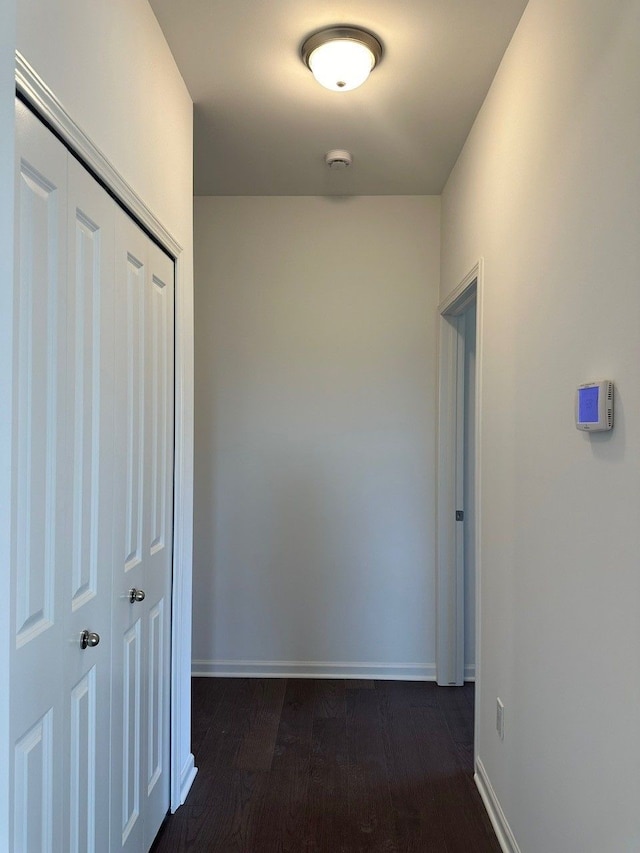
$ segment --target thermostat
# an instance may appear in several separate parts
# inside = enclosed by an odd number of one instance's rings
[[[613,382],[608,379],[596,382],[586,383],[578,386],[575,407],[576,429],[594,432],[610,430],[613,426]]]

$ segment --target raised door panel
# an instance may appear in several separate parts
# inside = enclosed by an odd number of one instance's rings
[[[100,262],[104,255],[104,231],[83,209],[87,206],[77,203],[74,210],[72,205],[73,219],[70,225],[72,244],[70,263],[70,280],[68,337],[70,344],[69,368],[73,374],[72,390],[73,422],[73,478],[72,539],[73,543],[71,603],[74,611],[98,594],[98,564],[99,554],[98,531],[100,503],[100,424],[101,402],[100,398],[101,372],[101,322],[102,316],[101,293],[105,284]]]
[[[59,405],[64,357],[60,315],[64,310],[64,282],[60,280],[57,255],[60,251],[60,189],[23,156],[20,163],[19,197],[20,215],[20,287],[18,293],[18,418],[17,453],[20,471],[16,485],[17,497],[16,556],[23,570],[17,577],[16,615],[17,641],[19,646],[28,643],[52,625],[54,617],[54,598],[56,555],[56,538],[59,500],[56,485],[59,437]],[[41,425],[49,423],[51,429],[45,433]]]
[[[144,297],[147,270],[141,257],[142,251],[134,253],[127,251],[126,264],[126,290],[124,296],[126,311],[126,337],[124,344],[126,387],[125,416],[126,456],[126,499],[125,508],[126,530],[126,554],[124,564],[124,573],[128,573],[141,564],[143,547],[142,538],[144,488],[144,406],[146,394],[145,384],[144,331],[145,312]]]
[[[66,187],[66,158],[53,151],[50,164],[35,151],[30,153],[26,138],[19,159],[17,195],[18,215],[18,248],[16,290],[16,409],[14,504],[15,558],[21,570],[17,575],[15,605],[17,647],[25,646],[54,624],[55,575],[59,554],[58,532],[63,494],[59,488],[60,450],[64,430],[65,356],[64,342],[65,278],[64,258]]]
[[[12,452],[12,568],[11,601],[13,641],[10,662],[10,725],[13,753],[14,805],[12,826],[15,850],[60,849],[62,825],[62,751],[64,708],[63,678],[64,612],[64,579],[71,562],[66,507],[71,483],[65,463],[65,440],[68,430],[65,322],[66,290],[66,256],[67,156],[65,151],[21,103],[16,102],[16,243],[14,297],[14,412]]]
[[[147,669],[148,691],[148,705],[146,719],[148,724],[147,737],[147,755],[146,776],[147,796],[151,795],[166,769],[165,764],[164,735],[166,710],[164,700],[166,684],[165,604],[164,597],[151,608],[148,619],[148,664]]]
[[[122,828],[121,835],[121,846],[126,847],[129,838],[136,828],[141,826],[142,799],[141,784],[142,732],[142,689],[143,685],[142,662],[142,623],[139,618],[124,636],[122,645],[123,663],[123,686],[122,709],[123,722],[122,737],[122,783],[120,824]],[[116,809],[119,805],[116,792],[114,792],[116,801]]]
[[[149,555],[153,556],[167,546],[167,522],[171,520],[167,508],[171,495],[169,466],[172,460],[170,450],[171,422],[168,418],[171,393],[172,370],[168,360],[173,359],[172,344],[172,309],[173,289],[171,276],[174,270],[165,268],[163,279],[157,273],[152,274],[147,296],[148,306],[148,337],[150,350],[148,376],[151,392],[148,399],[148,420],[150,489],[149,522],[148,532],[149,540]]]
[[[105,793],[99,789],[106,774],[98,759],[100,726],[98,722],[97,671],[94,664],[72,689],[70,695],[69,721],[70,729],[68,783],[69,797],[68,816],[69,839],[67,849],[72,853],[94,853],[99,847],[100,841],[96,831],[99,818],[96,812],[101,796],[104,800]]]
[[[54,772],[55,763],[53,728],[54,709],[50,710],[32,726],[18,741],[15,747],[14,818],[14,849],[30,853],[54,853],[54,815],[55,787]]]
[[[100,469],[99,462],[100,433],[99,420],[101,406],[99,398],[101,360],[100,355],[101,290],[104,284],[101,274],[100,263],[103,236],[100,226],[89,217],[80,206],[76,206],[72,226],[75,238],[73,303],[69,308],[70,330],[72,342],[70,365],[74,375],[73,392],[74,431],[73,436],[73,507],[72,608],[77,609],[98,593],[98,534]]]

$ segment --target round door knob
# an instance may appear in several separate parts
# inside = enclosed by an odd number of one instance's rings
[[[129,599],[131,603],[138,602],[142,602],[145,598],[145,592],[140,589],[132,588],[129,592]]]
[[[100,637],[98,633],[94,632],[90,632],[88,629],[84,629],[81,634],[80,643],[81,649],[85,649],[88,647],[94,647],[98,645],[100,641]]]

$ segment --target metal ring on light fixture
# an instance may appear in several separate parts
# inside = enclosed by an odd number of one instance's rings
[[[345,26],[338,26],[317,31],[306,38],[301,47],[301,57],[305,65],[310,69],[309,58],[312,52],[325,43],[336,40],[351,40],[364,45],[370,50],[374,60],[372,70],[378,65],[382,58],[383,52],[383,46],[379,39],[371,32],[361,28]]]

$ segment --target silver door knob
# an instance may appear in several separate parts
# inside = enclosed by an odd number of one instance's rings
[[[132,588],[129,592],[129,599],[131,603],[138,602],[142,602],[145,598],[145,592],[140,589]]]
[[[100,641],[100,637],[98,633],[94,632],[90,632],[87,628],[81,632],[80,643],[81,649],[85,649],[88,647],[94,647],[98,645]]]

